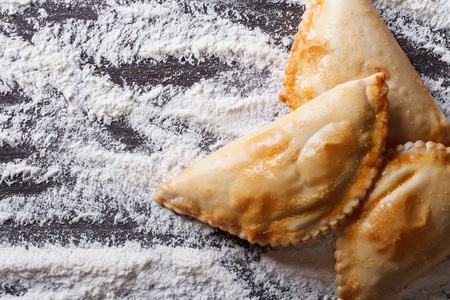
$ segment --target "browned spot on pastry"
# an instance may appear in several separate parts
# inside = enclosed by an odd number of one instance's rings
[[[303,17],[285,68],[284,87],[278,98],[292,109],[296,109],[339,84],[371,75],[377,72],[387,73],[386,81],[391,89],[389,96],[389,109],[391,117],[388,136],[386,142],[389,148],[411,141],[432,141],[450,145],[450,124],[426,88],[405,54],[368,0],[329,0],[325,1],[309,0]]]
[[[248,155],[254,159],[254,164],[262,163],[266,163],[275,157],[286,151],[289,146],[289,140],[286,139],[283,131],[278,131],[280,130],[273,129],[268,131],[266,135],[256,136],[248,140],[246,144],[246,151]]]
[[[353,211],[371,184],[382,158],[388,115],[383,74],[377,74],[361,80],[350,82],[338,87],[261,130],[240,138],[193,165],[164,185],[155,195],[155,200],[160,203],[167,198],[166,206],[178,212],[186,213],[255,243],[277,245],[298,244],[312,238],[316,238],[336,227],[338,222]]]
[[[387,204],[380,202],[367,219],[367,223],[371,225],[368,231],[370,238],[373,242],[374,249],[384,254],[390,259],[395,261],[400,260],[415,253],[422,248],[426,240],[427,233],[431,229],[430,218],[431,211],[429,202],[422,199],[416,199],[414,195],[405,194]]]
[[[170,207],[170,205],[173,205],[173,207],[179,210],[185,214],[193,216],[199,216],[201,213],[199,209],[195,207],[184,205],[177,203],[175,203],[165,200],[164,199],[163,203],[166,207]]]
[[[297,77],[304,72],[299,71],[304,67],[302,65],[304,60],[311,64],[316,65],[320,64],[321,61],[327,52],[329,52],[326,41],[308,36],[309,32],[313,30],[322,12],[323,4],[323,0],[311,1],[314,2],[313,9],[304,14],[297,33],[294,38],[294,43],[285,68],[285,75],[283,79],[284,83],[284,88],[279,95],[279,100],[285,103],[293,110],[310,100],[318,96],[314,89],[306,87],[299,88],[298,85],[302,78]],[[301,95],[297,95],[300,91],[301,89]]]
[[[361,208],[351,216],[343,226],[337,229],[336,250],[336,266],[338,287],[338,294],[341,299],[387,299],[393,295],[450,254],[449,216],[450,149],[441,144],[420,142],[410,143],[387,152],[381,174],[370,194]]]

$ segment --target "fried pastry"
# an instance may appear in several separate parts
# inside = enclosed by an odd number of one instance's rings
[[[388,112],[386,96],[388,89],[384,82],[386,76],[381,73],[367,78],[340,85],[277,121],[254,133],[240,138],[193,165],[163,185],[154,195],[155,200],[178,213],[187,214],[234,234],[253,243],[277,245],[298,244],[327,232],[357,207],[376,175],[381,160],[387,133]]]
[[[450,126],[447,120],[424,85],[405,54],[396,41],[394,37],[368,0],[309,0],[285,68],[284,87],[279,98],[293,110],[339,84],[368,76],[377,72],[384,72],[387,76],[386,82],[389,87],[389,111],[390,115],[389,132],[386,141],[388,147],[393,147],[410,141],[414,142],[418,140],[433,141],[450,146]]]
[[[341,299],[358,299],[371,300],[388,299],[450,254],[450,149],[441,144],[418,142],[400,146],[395,150],[388,150],[382,169],[373,189],[364,203],[354,214],[344,221],[344,226],[337,228],[336,249],[336,263],[338,295]]]

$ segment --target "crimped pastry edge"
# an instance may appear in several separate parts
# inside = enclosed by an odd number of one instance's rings
[[[440,143],[430,142],[432,141],[426,142],[420,140],[415,142],[408,142],[404,144],[396,146],[395,148],[390,148],[386,150],[383,163],[387,163],[394,158],[403,155],[407,155],[413,153],[424,154],[422,155],[431,154],[441,154],[449,159],[450,159],[450,148]],[[337,234],[334,242],[336,251],[334,255],[336,263],[335,266],[335,270],[337,274],[336,279],[338,299],[341,300],[346,300],[338,295],[345,294],[348,290],[348,271],[350,268],[349,257],[349,253],[340,247],[340,245],[343,241],[344,237]]]
[[[373,185],[383,160],[383,154],[385,151],[386,145],[385,138],[387,131],[382,129],[382,125],[380,129],[382,139],[376,162],[371,169],[370,174],[366,182],[366,184],[356,196],[347,202],[347,203],[342,209],[341,213],[330,219],[328,219],[326,225],[297,236],[283,236],[276,239],[270,240],[253,239],[241,229],[234,230],[228,227],[208,219],[201,215],[195,215],[189,214],[171,203],[171,201],[156,201],[179,214],[192,216],[205,223],[237,236],[254,244],[256,243],[262,246],[269,245],[273,247],[280,246],[298,245],[306,242],[312,239],[316,239],[327,233],[332,229],[336,229],[341,223],[357,209],[361,202],[366,196],[368,191]]]
[[[416,152],[420,154],[427,154],[432,153],[450,155],[450,147],[446,147],[446,146],[440,143],[432,142],[431,141],[425,142],[420,140],[415,142],[408,142],[402,145],[399,145],[394,148],[386,149],[386,158],[391,159],[396,156],[405,154],[413,152]]]
[[[271,240],[252,239],[241,229],[235,230],[206,218],[202,215],[192,215],[179,208],[170,201],[157,201],[167,208],[179,214],[191,216],[195,217],[200,221],[208,224],[213,227],[215,227],[246,240],[252,244],[258,244],[262,246],[269,245],[273,247],[280,246],[299,245],[312,239],[316,239],[327,233],[332,229],[336,229],[343,221],[357,209],[360,203],[367,196],[367,191],[371,188],[378,173],[378,171],[383,160],[382,154],[385,148],[385,144],[384,140],[379,152],[379,156],[374,166],[371,171],[366,184],[360,192],[343,207],[342,212],[335,217],[328,220],[325,226],[320,227],[319,229],[313,230],[302,235],[287,238],[284,236]]]
[[[322,235],[327,233],[332,229],[336,229],[348,216],[352,214],[366,196],[368,190],[372,187],[381,165],[386,147],[386,138],[388,131],[387,127],[389,120],[388,102],[387,98],[388,88],[384,81],[387,76],[383,73],[378,73],[366,78],[371,78],[372,82],[366,88],[372,86],[376,86],[380,91],[381,96],[376,98],[368,102],[373,102],[371,105],[375,106],[377,110],[375,124],[376,129],[372,138],[373,145],[379,145],[378,151],[369,152],[362,163],[363,167],[366,163],[366,160],[370,160],[368,156],[373,155],[376,157],[375,163],[367,168],[369,173],[364,185],[360,190],[358,194],[351,199],[347,200],[342,208],[340,213],[331,218],[324,218],[326,221],[325,225],[319,225],[301,234],[286,234],[273,239],[268,238],[263,240],[256,238],[252,238],[240,227],[233,229],[221,223],[208,219],[202,215],[189,213],[178,207],[172,203],[173,199],[169,200],[165,199],[155,200],[166,207],[180,214],[192,216],[205,223],[221,229],[248,241],[253,244],[257,244],[264,246],[269,244],[274,247],[279,246],[298,245],[312,239],[316,239]],[[361,168],[360,177],[363,170]]]

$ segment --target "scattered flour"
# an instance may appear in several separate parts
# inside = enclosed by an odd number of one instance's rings
[[[61,246],[49,245],[39,248],[32,246],[27,249],[20,247],[8,247],[0,249],[0,278],[7,278],[13,282],[19,281],[28,291],[26,296],[32,298],[72,299],[87,298],[113,298],[120,297],[131,299],[151,297],[161,299],[171,298],[184,299],[240,299],[250,296],[251,291],[241,285],[238,276],[227,268],[236,258],[243,259],[241,248],[197,249],[181,247],[176,248],[160,245],[145,249],[140,244],[128,242],[124,246],[106,248],[100,245],[91,244],[87,247]],[[304,293],[312,282],[329,290],[323,283],[324,277],[328,284],[334,280],[334,259],[329,259],[324,263],[309,266],[312,270],[305,269],[300,273],[295,272],[296,266],[289,266],[286,254],[291,258],[302,254],[302,249],[291,247],[261,254],[261,262],[254,262],[255,275],[253,284],[267,284],[269,277],[280,278],[283,285],[294,284],[299,286],[293,291],[281,297],[290,300],[297,293]],[[333,247],[326,247],[326,250],[318,248],[305,249],[318,255],[326,253],[332,257]],[[319,295],[313,291],[308,299],[314,299]]]
[[[50,166],[47,171],[43,176],[43,178],[46,180],[50,180],[48,179],[53,178],[59,174],[60,174],[61,170],[59,166]]]
[[[1,225],[5,222],[11,219],[13,219],[14,215],[10,213],[5,212],[1,212],[0,215],[0,225]]]
[[[40,169],[39,167],[29,166],[22,162],[23,163],[15,164],[11,164],[5,165],[7,166],[2,169],[2,175],[0,179],[0,183],[4,182],[9,185],[13,182],[16,178],[22,181],[24,181],[34,177],[39,173]]]
[[[30,247],[26,249],[22,247],[10,247],[1,249],[0,268],[0,277],[12,280],[20,280],[28,284],[27,298],[78,299],[82,297],[91,298],[108,298],[123,297],[131,299],[138,297],[145,297],[151,290],[153,298],[165,299],[167,296],[181,298],[202,293],[206,286],[210,293],[202,295],[203,299],[218,297],[222,299],[236,299],[249,293],[236,285],[234,277],[223,267],[215,266],[216,262],[225,259],[236,251],[200,250],[182,247],[174,248],[158,245],[151,249],[145,249],[135,243],[128,243],[122,247],[112,247],[108,248],[92,245],[88,248],[74,247],[64,247],[49,245],[42,248]]]
[[[11,146],[16,146],[15,139],[7,133],[5,132],[0,132],[0,146],[3,146],[3,144],[7,144]]]
[[[411,15],[425,22],[428,22],[440,29],[444,28],[449,29],[450,27],[450,1],[446,0],[373,0],[374,4],[380,4],[386,7],[393,7],[398,10]]]
[[[11,161],[0,161],[0,189],[20,188],[20,184],[44,188],[37,194],[10,194],[0,201],[0,226],[38,224],[42,228],[63,222],[100,225],[112,219],[111,224],[137,224],[135,229],[155,238],[149,243],[135,241],[111,246],[86,240],[77,244],[44,243],[38,246],[26,242],[3,242],[0,247],[0,296],[8,297],[70,299],[101,298],[233,299],[250,298],[308,299],[335,299],[333,245],[332,234],[301,246],[275,249],[239,245],[228,238],[218,238],[209,226],[174,214],[151,201],[154,190],[163,182],[191,164],[234,139],[264,126],[288,112],[277,98],[288,50],[286,46],[294,34],[248,27],[215,10],[221,1],[191,1],[183,6],[181,1],[106,1],[102,4],[86,6],[91,13],[54,22],[52,7],[59,5],[77,5],[76,1],[42,1],[12,0],[0,2],[0,147],[27,150]],[[435,28],[449,28],[449,3],[445,0],[388,1],[377,0],[373,3],[381,10],[391,29],[416,45],[435,54],[439,61],[450,63],[448,33],[436,32]],[[450,263],[447,259],[399,295],[396,299],[422,299],[448,288],[448,271]],[[163,83],[143,77],[142,84],[127,82],[123,69],[145,63],[147,67],[169,64],[174,61],[179,64],[180,74],[167,73],[168,82]],[[433,92],[448,118],[450,113],[448,74],[431,78],[429,74],[421,74],[427,87]],[[212,74],[185,86],[175,85],[188,65],[208,65],[212,60],[217,67],[206,70]],[[116,137],[109,125],[123,127],[135,144]],[[29,26],[28,31],[22,32],[8,16],[23,16]],[[1,101],[14,93],[20,93],[20,100],[10,104]],[[420,19],[423,24],[405,22],[405,16]],[[305,5],[305,0],[285,0],[291,5]],[[113,72],[125,78],[121,83],[112,81]],[[168,236],[180,239],[169,246],[164,238]],[[229,17],[235,12],[230,7]]]
[[[34,1],[32,0],[1,0],[0,2],[1,6],[0,11],[2,12],[6,12],[10,14],[14,14],[18,12],[21,12],[30,6]]]

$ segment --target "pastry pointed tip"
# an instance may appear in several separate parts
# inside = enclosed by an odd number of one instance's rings
[[[386,82],[387,78],[387,77],[386,73],[382,72],[380,72],[373,75],[375,82],[374,84],[378,86],[380,89],[380,93],[382,97],[387,97],[389,90],[389,88]]]
[[[366,78],[365,80],[367,85],[366,89],[369,97],[369,101],[376,107],[378,111],[384,111],[385,116],[384,118],[386,122],[386,127],[389,115],[389,111],[388,107],[389,105],[388,100],[389,88],[386,82],[386,73],[380,72]]]
[[[365,191],[370,187],[378,169],[378,164],[384,151],[384,140],[387,133],[387,103],[379,93],[378,80],[383,81],[383,74],[369,78],[348,82],[326,93],[298,109],[294,112],[255,132],[238,139],[199,161],[163,185],[154,195],[155,201],[178,213],[190,215],[213,226],[218,227],[253,243],[277,245],[299,244],[328,232],[331,227],[337,226],[339,220],[347,216],[365,195]],[[316,199],[317,205],[310,205],[310,199]]]
[[[283,97],[279,99],[291,107],[299,107],[340,84],[382,71],[387,74],[377,74],[373,80],[386,81],[389,86],[389,109],[391,116],[386,142],[389,148],[409,141],[426,140],[450,145],[450,124],[425,86],[404,52],[369,0],[309,0],[286,64],[283,87]],[[388,92],[387,88],[380,91]]]
[[[375,78],[379,81],[377,82],[384,82],[386,79],[386,73],[382,72],[375,74]]]
[[[162,205],[166,205],[165,204],[169,199],[170,198],[168,194],[168,183],[164,183],[160,188],[156,190],[153,197],[154,201]]]

